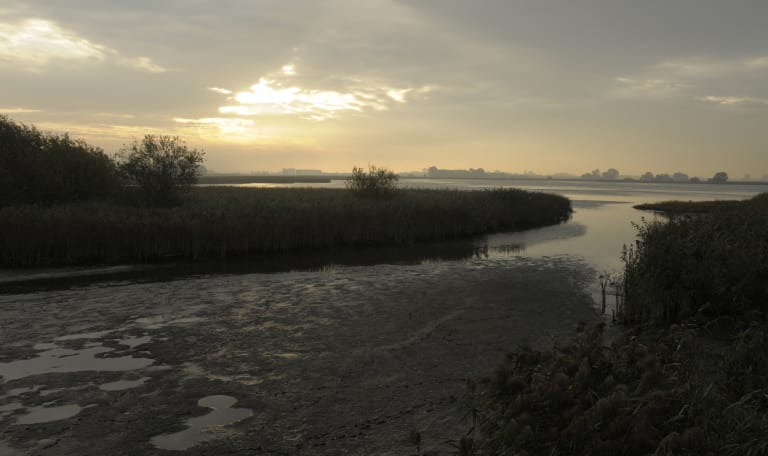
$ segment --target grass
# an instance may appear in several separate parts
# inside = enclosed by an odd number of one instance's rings
[[[678,326],[662,329],[632,329],[608,347],[603,340],[601,325],[584,331],[571,344],[548,351],[536,351],[524,346],[510,353],[491,375],[468,381],[469,394],[474,426],[456,445],[464,455],[688,455],[760,455],[768,452],[768,356],[764,349],[768,339],[768,327],[763,323],[752,325],[728,341],[714,341],[704,328],[693,325]]]
[[[224,187],[198,187],[187,194],[180,206],[169,208],[152,208],[105,202],[70,203],[51,206],[25,205],[0,208],[0,266],[9,267],[155,261],[171,257],[197,260],[300,250],[379,245],[409,245],[417,242],[460,238],[493,232],[518,230],[558,223],[567,219],[571,211],[570,201],[566,197],[515,190],[462,191],[448,190],[404,190],[385,200],[359,199],[342,189],[255,189]]]
[[[624,306],[621,317],[628,323],[673,323],[696,317],[738,316],[753,311],[765,312],[768,304],[768,194],[761,194],[750,200],[718,205],[719,209],[694,215],[679,205],[667,222],[658,221],[638,226],[638,241],[624,250]],[[694,208],[711,207],[704,203],[689,203]]]

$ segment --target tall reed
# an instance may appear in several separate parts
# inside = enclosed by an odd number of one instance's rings
[[[0,208],[0,265],[7,267],[27,267],[108,262],[146,262],[171,257],[198,259],[298,250],[378,245],[406,245],[421,241],[453,239],[497,231],[516,230],[558,223],[568,218],[571,211],[570,201],[562,196],[511,190],[465,191],[447,190],[405,190],[386,200],[358,199],[342,189],[256,189],[221,187],[195,188],[180,206],[169,208],[151,208],[101,202],[75,203],[46,207],[31,205]]]

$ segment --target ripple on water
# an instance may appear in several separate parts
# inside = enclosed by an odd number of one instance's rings
[[[192,418],[186,421],[188,428],[180,432],[155,436],[151,440],[152,444],[159,449],[170,450],[185,450],[199,443],[216,438],[212,431],[217,427],[229,425],[253,416],[252,410],[244,408],[231,408],[237,401],[234,397],[223,395],[213,395],[202,398],[197,402],[199,406],[213,409],[206,415]]]

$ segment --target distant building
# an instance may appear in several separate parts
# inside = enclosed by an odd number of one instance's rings
[[[320,175],[324,174],[322,170],[316,169],[306,169],[286,168],[282,168],[282,175]]]
[[[457,170],[441,169],[433,166],[427,169],[427,177],[434,178],[482,178],[486,176],[486,174],[483,168],[479,168],[461,169]]]

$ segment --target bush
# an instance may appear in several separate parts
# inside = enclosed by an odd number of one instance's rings
[[[88,145],[85,141],[72,139],[67,134],[59,135],[41,132],[35,128],[16,123],[5,116],[0,116],[0,205],[27,204],[50,204],[103,198],[114,194],[119,188],[119,181],[114,163],[101,149]]]
[[[390,198],[396,193],[399,176],[386,168],[369,165],[368,172],[358,167],[353,168],[352,176],[345,182],[346,188],[354,195],[361,198],[380,199]]]
[[[196,183],[204,156],[204,152],[189,148],[178,137],[146,135],[140,143],[136,140],[131,144],[123,147],[118,154],[119,168],[124,177],[130,185],[135,185],[139,190],[143,199],[147,204],[155,206],[168,206],[178,203],[181,193]]]

